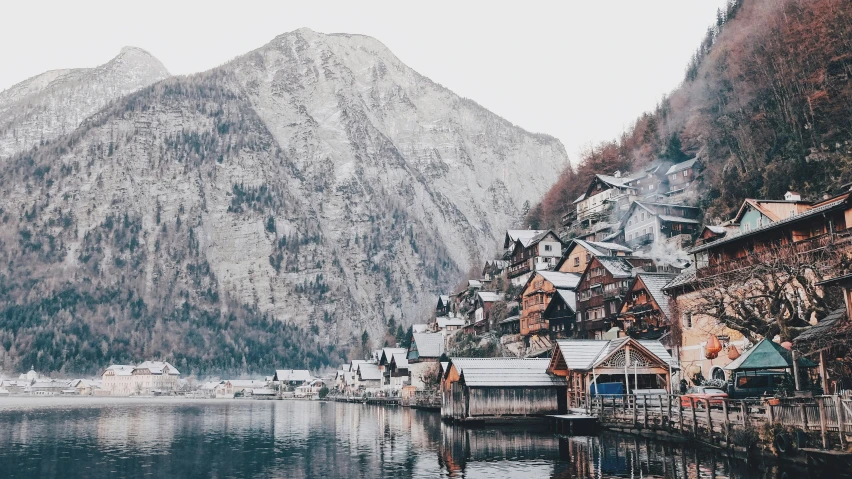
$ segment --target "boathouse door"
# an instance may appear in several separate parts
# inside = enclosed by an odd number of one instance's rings
[[[567,402],[567,388],[557,388],[557,414],[567,414],[568,410]]]

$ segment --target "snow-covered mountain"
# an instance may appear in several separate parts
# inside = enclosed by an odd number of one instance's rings
[[[185,363],[190,369],[233,368],[253,369],[291,356],[293,348],[307,348],[314,364],[343,353],[349,345],[361,346],[361,334],[367,330],[372,346],[381,346],[386,326],[422,319],[434,306],[435,298],[495,251],[497,237],[517,219],[524,202],[537,202],[568,160],[562,144],[550,136],[529,133],[408,68],[379,41],[360,35],[326,35],[303,29],[277,37],[267,45],[203,74],[167,79],[117,101],[86,120],[81,128],[27,155],[16,155],[0,169],[5,180],[0,186],[0,222],[0,265],[0,281],[22,286],[0,290],[0,302],[26,307],[66,294],[96,306],[76,307],[73,318],[85,324],[92,336],[108,338],[101,344],[79,333],[69,342],[98,349],[105,358],[141,357],[142,352]],[[20,339],[35,334],[26,320],[2,328],[16,332],[6,340],[0,330],[0,345],[13,344],[14,355],[6,348],[7,361],[30,360]],[[257,332],[282,323],[306,332],[298,337],[271,337]],[[57,330],[64,322],[30,311]],[[242,367],[228,362],[243,353]],[[145,305],[134,313],[133,300]]]
[[[49,71],[19,83],[0,93],[0,159],[7,158],[13,154],[54,139],[77,128],[81,122],[113,100],[152,84],[169,76],[163,64],[144,50],[133,47],[124,47],[117,56],[105,64],[94,68],[67,69]]]

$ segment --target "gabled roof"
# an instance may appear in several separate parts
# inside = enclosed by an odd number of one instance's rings
[[[500,370],[478,369],[466,369],[460,376],[460,381],[469,387],[564,387],[568,384],[565,378],[551,375],[545,370]]]
[[[672,290],[676,288],[690,283],[696,279],[697,272],[694,266],[691,266],[683,271],[662,288],[664,292]]]
[[[544,279],[552,284],[557,289],[575,289],[580,282],[581,276],[575,273],[565,273],[554,271],[536,271],[534,275],[532,275],[528,281],[528,284],[534,278],[536,274],[541,276]]]
[[[471,288],[477,289],[482,287],[482,283],[478,280],[477,280],[472,279],[468,280],[468,287]]]
[[[597,242],[575,238],[569,241],[562,256],[554,269],[558,270],[568,258],[575,247],[579,246],[585,249],[591,254],[595,256],[611,256],[613,252],[623,252],[627,254],[633,253],[632,249],[626,246],[617,243],[609,242]]]
[[[727,229],[723,226],[715,225],[705,225],[704,228],[710,231],[715,234],[721,234],[723,235],[727,233]]]
[[[745,352],[737,359],[723,368],[726,370],[751,370],[780,369],[793,368],[792,353],[778,344],[764,338],[753,347]],[[797,360],[800,367],[810,368],[818,366],[817,364],[805,358],[798,358]]]
[[[135,367],[131,365],[111,365],[104,371],[112,371],[114,375],[119,376],[127,376],[131,375],[133,370]]]
[[[381,365],[389,364],[394,354],[405,354],[408,350],[405,348],[383,348],[380,358],[379,363]]]
[[[180,375],[180,373],[174,366],[167,362],[163,361],[145,361],[136,366],[136,369],[145,369],[149,370],[152,374],[156,375],[160,375],[166,373],[169,375]]]
[[[639,273],[634,280],[634,284],[641,280],[646,290],[668,320],[672,319],[672,314],[668,296],[663,293],[663,288],[671,282],[677,275],[673,273]]]
[[[506,236],[504,242],[504,248],[508,248],[508,247],[516,242],[516,241],[525,239],[528,240],[532,238],[546,230],[507,230]]]
[[[764,201],[754,199],[746,198],[737,213],[731,222],[739,223],[746,212],[750,208],[754,209],[767,218],[774,222],[782,219],[773,212],[766,208],[761,203]]]
[[[549,359],[527,358],[475,358],[453,357],[450,360],[450,366],[454,366],[459,373],[474,369],[490,370],[494,371],[521,370],[546,371],[549,363]]]
[[[668,175],[682,171],[689,168],[693,167],[697,160],[697,158],[689,160],[679,163],[672,165],[666,173]]]
[[[749,231],[738,234],[728,234],[723,238],[692,248],[686,252],[692,254],[716,247],[723,244],[727,244],[742,238],[752,237],[761,233],[785,226],[799,221],[811,218],[829,211],[846,207],[850,193],[845,193],[820,204],[806,211],[760,226]]]
[[[797,345],[804,343],[811,343],[817,340],[826,338],[831,336],[835,326],[846,320],[847,313],[845,308],[841,308],[831,312],[814,326],[806,330],[794,339],[794,343]]]
[[[448,295],[439,295],[438,303],[438,307],[439,306],[449,305],[450,299]]]
[[[602,257],[604,256],[595,258],[601,265],[603,267],[612,274],[613,278],[628,278],[633,277],[632,271],[633,267],[630,263],[619,257]]]
[[[665,348],[658,340],[639,340],[628,337],[624,337],[613,340],[556,340],[557,348],[554,354],[554,359],[558,353],[566,364],[568,370],[583,371],[590,371],[594,368],[598,367],[617,351],[629,345],[653,357],[674,369],[678,369],[677,365]]]
[[[437,326],[442,329],[443,329],[449,326],[464,326],[466,323],[465,319],[459,318],[441,317],[436,319]]]
[[[576,312],[577,307],[576,304],[576,292],[572,290],[559,289],[555,292],[562,300],[572,311]]]
[[[396,368],[401,369],[408,369],[409,365],[407,357],[406,352],[401,353],[394,353],[391,362]]]
[[[311,380],[310,374],[308,370],[294,370],[276,370],[274,378],[275,381],[302,381],[306,382]],[[351,362],[355,365],[355,359]]]
[[[412,331],[415,332],[424,332],[428,330],[428,324],[424,324],[420,323],[421,324],[416,324],[412,325]]]
[[[382,380],[382,373],[380,372],[376,363],[363,363],[359,365],[357,373],[359,378],[362,380]]]
[[[414,351],[415,346],[419,358],[439,358],[444,351],[444,339],[442,334],[430,333],[413,333],[413,337],[409,351]]]
[[[551,230],[546,230],[539,233],[531,238],[525,243],[523,239],[521,241],[525,247],[529,247],[538,243],[546,237],[551,234],[555,236],[558,240],[558,235]]]

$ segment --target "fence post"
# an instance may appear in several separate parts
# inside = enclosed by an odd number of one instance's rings
[[[682,402],[682,398],[681,396],[677,396],[677,407],[679,418],[679,428],[681,433],[683,433],[684,429],[683,406]]]
[[[638,425],[637,411],[638,403],[637,403],[635,394],[631,395],[632,399],[633,413],[633,423],[634,427]]]
[[[802,418],[803,430],[807,431],[808,429],[808,421],[805,404],[800,404],[799,407]]]
[[[667,427],[671,427],[672,422],[673,424],[672,417],[672,407],[671,402],[672,398],[671,394],[667,394],[666,396],[667,400]]]
[[[731,447],[730,440],[730,432],[729,417],[727,403],[728,401],[724,398],[722,402],[722,406],[724,417],[724,431],[726,444],[729,449]]]
[[[648,396],[647,394],[643,394],[643,418],[644,428],[648,429]]]
[[[774,424],[774,414],[773,405],[767,402],[766,401],[767,418],[770,425]]]
[[[824,402],[824,398],[818,396],[817,401],[819,415],[821,436],[823,449],[827,449],[828,445],[827,443],[826,428],[826,414]]]
[[[748,407],[746,401],[741,401],[742,418],[743,422],[743,426],[744,428],[748,426]]]
[[[711,415],[710,404],[709,399],[704,399],[706,408],[706,412],[708,432],[708,436],[712,445],[713,436],[712,421]]]
[[[689,397],[692,418],[693,430],[693,434],[696,438],[697,436],[698,427],[697,422],[697,418],[695,406],[695,400],[693,397]]]
[[[845,410],[844,412],[842,401],[839,395],[835,395],[834,400],[836,408],[837,413],[836,414],[838,423],[840,446],[841,450],[845,450],[845,427],[844,423],[845,419]]]

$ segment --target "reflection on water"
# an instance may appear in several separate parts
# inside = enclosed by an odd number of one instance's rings
[[[300,401],[52,398],[0,398],[0,475],[7,477],[58,477],[69,478],[130,477],[185,478],[194,477],[259,477],[280,478],[303,477],[354,478],[398,477],[507,478],[602,478],[606,477],[713,478],[775,478],[780,471],[755,469],[703,450],[670,445],[622,435],[604,434],[598,437],[562,438],[536,428],[462,428],[441,423],[438,414],[400,408]],[[804,477],[798,470],[789,477]]]

